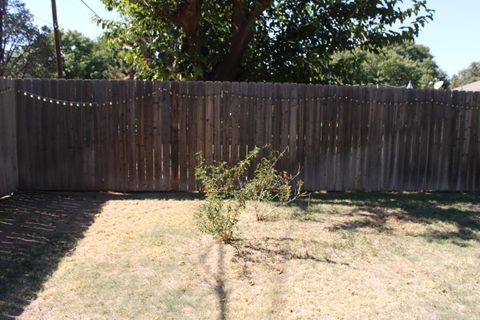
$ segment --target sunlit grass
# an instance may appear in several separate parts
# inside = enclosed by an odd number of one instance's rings
[[[25,309],[20,318],[27,319],[257,319],[472,319],[480,315],[480,196],[456,194],[318,194],[298,204],[280,209],[269,221],[257,222],[253,212],[247,211],[242,217],[235,242],[222,244],[196,230],[192,216],[201,199],[164,199],[110,198],[101,206],[93,224],[87,229],[70,254],[63,256],[50,277],[46,279],[36,298]]]

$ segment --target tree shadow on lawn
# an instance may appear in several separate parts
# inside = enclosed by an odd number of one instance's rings
[[[333,260],[327,257],[323,257],[313,254],[306,249],[314,244],[321,244],[313,239],[306,242],[301,239],[296,239],[289,237],[265,237],[256,239],[236,239],[229,244],[235,249],[235,257],[243,266],[242,272],[244,277],[249,277],[251,272],[250,267],[253,265],[263,264],[278,272],[283,272],[282,268],[286,261],[293,260],[307,260],[322,263],[349,266],[348,263]],[[300,241],[304,241],[302,243],[306,244],[302,250],[292,248],[292,244]]]
[[[197,198],[200,196],[193,194],[144,193],[132,194],[108,193],[72,193],[36,192],[34,193],[19,193],[9,198],[0,200],[0,319],[12,319],[21,314],[26,306],[35,299],[44,282],[52,275],[61,259],[74,250],[77,242],[81,239],[88,228],[94,221],[96,215],[107,201],[114,200],[174,199],[180,200]]]
[[[424,233],[420,235],[430,241],[435,240],[446,240],[461,246],[466,246],[465,241],[473,240],[480,242],[480,194],[466,193],[365,193],[361,192],[351,193],[333,193],[313,194],[310,199],[303,199],[294,205],[301,210],[300,218],[316,220],[315,216],[325,214],[320,206],[316,208],[316,204],[349,206],[353,208],[350,212],[341,214],[353,218],[345,221],[335,223],[328,229],[332,231],[341,230],[354,230],[362,228],[372,228],[382,232],[392,231],[386,225],[389,219],[428,225],[442,223],[455,226],[458,231],[433,231]]]

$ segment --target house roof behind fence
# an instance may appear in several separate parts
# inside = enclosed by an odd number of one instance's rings
[[[477,82],[470,83],[453,89],[453,90],[466,91],[479,91],[480,93],[480,81],[475,81]]]

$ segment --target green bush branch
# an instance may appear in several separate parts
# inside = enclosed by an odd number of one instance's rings
[[[303,181],[297,180],[300,173],[300,168],[294,176],[286,172],[279,172],[276,168],[278,161],[284,156],[288,149],[281,152],[272,151],[266,147],[261,148],[257,147],[248,153],[246,157],[233,166],[229,166],[226,162],[215,162],[211,164],[207,164],[202,154],[197,154],[196,178],[201,184],[206,196],[206,201],[195,213],[196,222],[200,231],[210,234],[224,241],[229,241],[233,239],[234,235],[241,212],[245,209],[248,201],[253,201],[256,217],[258,221],[264,220],[272,214],[280,204],[288,204],[305,195],[303,191]],[[261,202],[271,202],[275,204],[265,211],[260,209]],[[253,165],[254,161],[258,158],[262,150],[267,151],[267,155],[260,158],[257,164]],[[252,178],[248,174],[251,168],[254,168]]]

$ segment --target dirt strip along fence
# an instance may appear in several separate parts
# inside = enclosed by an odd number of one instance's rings
[[[199,189],[194,174],[196,152],[203,152],[208,160],[235,162],[256,146],[270,145],[278,151],[288,147],[288,152],[279,164],[280,169],[295,172],[300,166],[307,190],[444,190],[480,191],[480,112],[480,94],[455,91],[294,84],[244,83],[78,80],[16,80],[17,132],[19,189],[31,190],[193,191]],[[15,151],[11,146],[15,139],[12,127],[16,121],[5,121],[15,110],[2,104],[0,111],[2,126],[0,139],[11,138],[10,147],[2,146],[0,189],[5,183],[4,175],[14,168]],[[2,102],[13,99],[10,95],[2,95]],[[6,185],[16,185],[13,177]]]
[[[1,79],[0,82],[0,197],[15,191],[18,187],[17,153],[16,126],[15,90],[13,88],[13,81]]]

